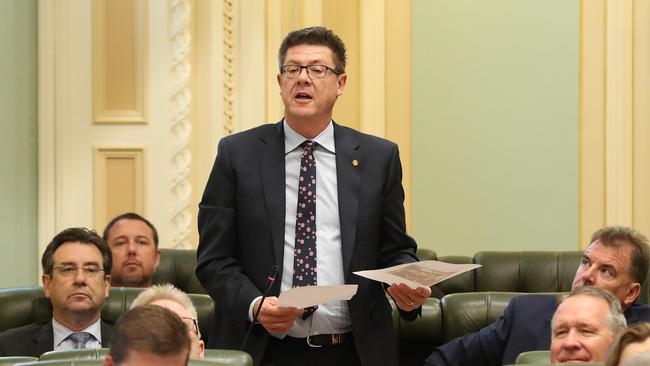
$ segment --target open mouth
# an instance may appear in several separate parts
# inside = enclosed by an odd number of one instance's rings
[[[303,92],[299,92],[295,94],[295,99],[300,100],[307,101],[313,99],[311,95],[309,93]]]

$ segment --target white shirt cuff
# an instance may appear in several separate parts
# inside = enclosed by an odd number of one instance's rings
[[[253,322],[253,318],[254,314],[253,315],[254,306],[258,300],[262,298],[262,296],[258,296],[250,304],[248,313],[249,321]]]

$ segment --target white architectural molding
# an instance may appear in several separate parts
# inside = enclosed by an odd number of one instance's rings
[[[39,86],[38,91],[38,173],[39,177],[38,182],[38,254],[42,253],[47,242],[51,239],[56,232],[56,148],[55,129],[56,113],[55,102],[56,94],[55,89],[56,85],[55,80],[55,47],[57,16],[57,1],[38,2],[38,82]],[[36,268],[41,268],[39,263]]]
[[[192,102],[191,82],[191,65],[190,61],[191,39],[190,25],[191,5],[189,0],[170,0],[170,29],[171,79],[172,85],[170,98],[171,116],[171,202],[171,248],[193,248],[190,238],[193,223],[190,207],[192,188],[190,178],[192,156],[190,151],[191,129],[190,115]]]
[[[607,1],[607,16],[606,55],[607,59],[606,74],[607,95],[605,104],[606,116],[606,193],[607,197],[606,220],[607,225],[632,225],[632,183],[633,179],[632,164],[633,141],[632,136],[632,20],[632,3],[627,1]]]
[[[223,0],[223,92],[224,104],[223,113],[224,121],[223,123],[224,135],[228,135],[234,132],[236,127],[235,119],[236,68],[236,25],[236,17],[235,19],[236,8],[234,0]]]

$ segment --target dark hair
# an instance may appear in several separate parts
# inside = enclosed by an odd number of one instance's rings
[[[630,276],[634,281],[643,285],[646,279],[650,265],[650,250],[648,247],[648,239],[642,234],[637,231],[627,227],[621,226],[612,226],[603,228],[594,233],[591,239],[590,244],[596,241],[600,241],[604,245],[610,247],[620,247],[624,245],[630,245],[632,250],[631,255],[631,261],[629,270]]]
[[[322,27],[311,27],[293,31],[287,34],[282,43],[278,53],[279,65],[280,69],[284,64],[288,49],[295,46],[304,45],[318,45],[328,47],[332,52],[335,68],[337,72],[344,73],[346,65],[346,48],[343,42],[332,30]]]
[[[121,364],[127,360],[131,351],[160,355],[177,355],[184,352],[189,357],[191,340],[185,324],[178,315],[164,307],[155,305],[142,305],[125,312],[119,319],[112,331],[109,353],[115,364]]]
[[[606,363],[607,366],[614,366],[619,364],[621,356],[624,350],[629,344],[643,342],[650,336],[650,323],[642,322],[633,325],[620,334],[612,347]]]
[[[56,235],[48,245],[43,253],[41,261],[43,273],[50,275],[52,274],[53,266],[53,257],[56,250],[65,243],[70,242],[92,245],[98,248],[102,256],[103,264],[103,269],[105,274],[110,274],[112,269],[112,257],[111,250],[103,239],[94,231],[83,227],[77,228],[69,228],[62,231]]]
[[[108,242],[108,237],[113,226],[119,221],[123,219],[130,220],[138,220],[143,222],[152,230],[154,243],[156,247],[158,247],[159,239],[158,234],[156,229],[151,222],[146,219],[140,215],[132,212],[128,212],[120,215],[114,218],[108,223],[104,229],[103,234],[103,239]]]

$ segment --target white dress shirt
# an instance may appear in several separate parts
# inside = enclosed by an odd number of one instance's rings
[[[317,285],[341,285],[345,283],[343,269],[337,183],[334,129],[331,120],[326,129],[313,139],[318,145],[313,152],[316,163],[316,205]],[[295,228],[297,208],[300,163],[303,150],[300,146],[307,139],[296,132],[284,121],[285,151],[285,225],[283,265],[281,292],[292,288],[295,238]],[[287,334],[291,336],[301,338],[309,335],[347,332],[351,330],[351,323],[347,301],[336,301],[325,304],[320,304],[315,312],[304,321],[300,316],[295,320],[294,325]],[[258,297],[249,306],[249,319],[253,320],[252,311],[255,302],[262,297]],[[286,334],[272,334],[282,339]]]
[[[338,199],[334,130],[331,120],[326,129],[313,139],[318,145],[313,152],[316,163],[316,205],[317,285],[341,285],[345,283],[343,269]],[[295,228],[297,207],[300,163],[303,150],[300,146],[307,139],[296,132],[284,121],[285,151],[285,198],[285,223],[283,267],[281,291],[286,291],[292,287],[295,238]],[[337,333],[352,330],[347,301],[337,301],[319,305],[317,310],[306,320],[298,317],[288,334],[294,337],[304,337],[315,334]]]
[[[69,335],[76,332],[69,329],[54,319],[52,317],[53,335],[53,340],[54,350],[70,350],[74,349],[74,343],[71,339],[67,339]],[[102,348],[101,340],[101,320],[99,319],[80,332],[88,332],[93,336],[86,344],[85,349],[91,349]]]

